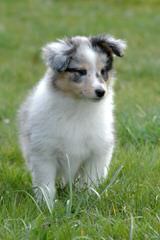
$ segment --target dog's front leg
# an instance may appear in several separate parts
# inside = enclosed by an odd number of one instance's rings
[[[109,165],[112,157],[112,153],[113,149],[110,149],[110,151],[102,156],[97,154],[93,156],[89,159],[87,160],[82,169],[81,172],[80,186],[82,187],[83,185],[87,184],[88,187],[92,186],[94,187],[99,185],[107,176]]]
[[[55,189],[56,169],[56,165],[57,165],[53,157],[47,156],[44,155],[46,154],[35,154],[30,157],[31,166],[31,170],[33,179],[33,185],[35,188],[35,192],[37,200],[40,201],[44,200],[49,202],[51,207],[53,205],[53,201],[55,196],[56,189]]]

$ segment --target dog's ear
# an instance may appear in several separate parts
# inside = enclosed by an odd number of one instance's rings
[[[110,55],[113,54],[119,57],[122,57],[124,54],[124,50],[125,50],[127,46],[125,41],[120,39],[115,39],[114,37],[106,35],[101,35],[97,36],[94,36],[90,38],[91,43],[93,47],[98,47],[104,52]]]
[[[43,47],[42,50],[42,57],[47,66],[59,72],[65,71],[68,66],[74,51],[75,51],[75,45],[68,39],[64,40],[59,40],[56,42],[50,43]]]

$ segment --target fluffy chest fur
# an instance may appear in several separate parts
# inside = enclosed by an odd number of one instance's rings
[[[32,100],[32,104],[30,118],[31,128],[35,130],[31,133],[31,137],[33,146],[43,149],[48,152],[48,148],[57,149],[65,154],[67,154],[79,157],[83,159],[88,157],[92,152],[96,151],[100,151],[102,152],[106,150],[108,142],[112,141],[113,127],[113,123],[112,108],[113,108],[111,95],[107,98],[100,102],[96,102],[77,99],[72,99],[63,95],[55,90],[51,92],[47,85],[46,81],[42,81],[37,88]]]

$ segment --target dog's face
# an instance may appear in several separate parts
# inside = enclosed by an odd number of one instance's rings
[[[43,57],[46,63],[50,68],[54,70],[55,74],[53,80],[53,86],[64,93],[71,96],[75,98],[84,98],[94,100],[99,100],[104,98],[107,94],[107,90],[111,80],[113,60],[113,54],[121,57],[126,46],[125,42],[121,40],[115,40],[114,38],[105,36],[98,36],[96,37],[75,37],[61,41],[49,44],[43,49]]]

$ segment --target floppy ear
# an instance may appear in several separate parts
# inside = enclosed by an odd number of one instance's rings
[[[73,45],[71,41],[67,40],[59,40],[59,41],[48,44],[42,48],[42,57],[47,66],[53,69],[54,70],[61,72],[66,70],[70,61],[72,55],[75,50],[75,46]]]
[[[107,35],[101,35],[97,36],[94,36],[90,38],[90,40],[92,44],[93,47],[98,47],[102,49],[102,51],[106,52],[107,54],[111,55],[112,53],[119,57],[122,57],[124,54],[124,50],[125,50],[127,46],[125,41],[120,39],[115,39],[114,37]]]

